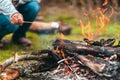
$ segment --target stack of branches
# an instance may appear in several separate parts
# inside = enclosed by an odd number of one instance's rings
[[[69,56],[74,57],[75,60],[81,65],[88,68],[93,71],[93,72],[99,76],[103,77],[112,78],[110,77],[114,78],[119,75],[120,65],[119,59],[120,55],[119,52],[120,54],[120,48],[119,43],[115,46],[113,45],[115,41],[115,39],[110,39],[106,40],[102,39],[99,41],[91,41],[87,39],[84,39],[84,41],[75,41],[65,40],[57,39],[53,44],[54,48],[58,54],[58,55],[60,58],[67,58]],[[107,57],[108,59],[106,60],[105,58]],[[63,51],[64,53],[64,57],[63,56]],[[92,54],[92,56],[90,55],[88,54]]]
[[[33,73],[38,72],[47,71],[56,66],[56,60],[49,55],[50,54],[52,53],[53,54],[52,50],[39,50],[41,51],[37,51],[30,53],[29,53],[26,55],[22,55],[18,56],[16,52],[14,56],[15,57],[12,57],[8,59],[2,63],[0,65],[0,78],[3,80],[12,80],[16,79],[20,77],[26,77]]]
[[[119,79],[120,75],[119,73],[120,71],[120,64],[119,60],[120,54],[119,56],[120,50],[120,46],[119,44],[115,46],[113,45],[115,41],[115,39],[110,39],[106,40],[102,39],[99,41],[91,41],[87,39],[84,39],[84,41],[74,41],[57,39],[53,44],[54,49],[52,50],[44,50],[36,51],[26,55],[24,55],[18,56],[15,52],[15,56],[11,58],[7,59],[7,60],[0,64],[0,76],[2,79],[3,80],[12,80],[18,78],[18,77],[27,76],[30,74],[38,72],[47,71],[48,71],[54,68],[55,69],[61,62],[66,65],[71,72],[75,75],[77,76],[77,75],[74,70],[71,66],[73,66],[69,62],[69,60],[74,59],[74,61],[70,61],[70,62],[74,62],[76,64],[80,66],[82,66],[86,69],[101,77],[106,77],[108,80],[108,78]],[[106,61],[105,57],[109,58]],[[92,54],[92,56],[88,55],[91,54]]]

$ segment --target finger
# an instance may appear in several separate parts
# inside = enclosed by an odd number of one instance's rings
[[[23,22],[23,18],[20,14],[20,16],[18,16],[18,24],[22,26],[24,21]]]
[[[23,20],[22,19],[18,19],[18,23],[21,27],[23,24]]]
[[[18,19],[14,19],[16,18],[12,19],[11,20],[12,25],[13,24],[17,24],[18,23]]]
[[[14,21],[14,24],[18,24],[18,19],[16,18],[12,21]]]
[[[12,15],[11,22],[13,24],[17,24],[18,22],[17,16],[15,14],[13,17]]]

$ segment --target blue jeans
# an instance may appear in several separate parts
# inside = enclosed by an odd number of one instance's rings
[[[21,37],[26,37],[26,33],[28,30],[31,24],[24,23],[22,26],[15,25],[11,24],[9,17],[5,15],[1,14],[0,15],[0,40],[6,35],[10,33],[14,33],[13,36],[14,39],[17,39]],[[18,6],[17,9],[23,16],[24,20],[27,21],[32,21],[30,22],[34,21],[34,20],[36,17],[40,9],[40,7],[38,3],[34,1],[30,2],[29,2],[25,4],[21,5]]]

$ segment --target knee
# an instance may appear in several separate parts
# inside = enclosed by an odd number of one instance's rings
[[[2,14],[0,14],[0,33],[2,34],[6,34],[14,32],[18,29],[18,26],[16,25],[11,24],[9,17],[6,16]]]
[[[37,14],[40,10],[40,5],[36,2],[29,2],[27,5],[27,7],[30,13],[35,14]]]
[[[4,30],[8,31],[6,32],[9,33],[13,33],[17,30],[19,26],[18,25],[14,25],[9,22],[6,22],[8,23],[4,26]]]
[[[14,32],[18,29],[18,25],[13,25],[10,21],[9,19],[5,18],[4,17],[5,22],[3,24],[3,28],[4,26],[3,30],[5,30],[9,33],[13,33]]]

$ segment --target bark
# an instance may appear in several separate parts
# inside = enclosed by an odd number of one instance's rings
[[[48,57],[48,55],[44,55],[43,57],[43,55],[39,56],[31,55],[22,55],[18,57],[18,61],[29,60],[40,60],[44,57]],[[2,71],[3,70],[7,67],[11,65],[13,62],[14,64],[14,57],[8,59],[7,60],[0,64],[0,68],[1,72],[0,70],[1,73]]]
[[[88,68],[94,72],[96,74],[100,76],[107,77],[114,77],[118,75],[119,75],[119,71],[118,71],[120,68],[120,63],[118,62],[105,61],[104,59],[97,57],[92,57],[80,55],[78,57],[82,64],[83,62],[84,66],[84,67]]]
[[[53,58],[56,58],[56,56],[52,54],[54,54],[52,50],[41,50],[39,51],[33,52],[29,55],[24,55],[18,56],[18,58],[13,57],[8,59],[0,65],[1,74],[0,76],[2,80],[13,80],[17,78],[22,76],[26,76],[34,72],[43,71],[47,71],[57,66],[57,64],[56,59]],[[24,64],[21,65],[17,63],[20,61],[24,61]],[[16,63],[14,62],[17,61]],[[11,65],[12,64],[14,65]]]
[[[53,44],[53,45],[56,50],[57,47],[60,52],[61,50],[65,53],[67,53],[65,55],[69,54],[73,55],[76,54],[83,54],[81,55],[93,54],[94,56],[101,57],[106,57],[104,56],[109,57],[113,55],[117,54],[118,58],[120,55],[120,47],[108,47],[94,46],[93,45],[89,46],[88,46],[86,42],[71,41],[65,40],[61,40],[60,39],[56,40]]]
[[[38,70],[39,66],[40,61],[39,63],[39,61],[35,62],[36,61],[32,62],[28,64],[29,63],[24,64],[21,66],[14,66],[11,68],[7,69],[3,72],[1,74],[1,79],[4,80],[13,80],[19,77],[20,76],[24,76],[22,75],[26,76],[24,75],[29,74],[37,70]]]
[[[96,63],[88,59],[84,56],[80,55],[79,57],[78,55],[79,58],[83,63],[94,71],[96,72],[99,71],[97,72],[102,72],[106,64],[101,64],[103,63],[99,64],[101,63]]]

